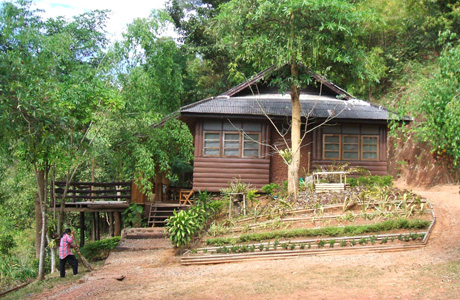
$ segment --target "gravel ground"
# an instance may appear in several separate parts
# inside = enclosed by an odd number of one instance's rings
[[[173,248],[141,251],[113,252],[101,269],[91,273],[78,283],[59,286],[32,297],[31,299],[131,299],[301,299],[309,298],[326,299],[457,299],[460,292],[460,267],[458,262],[460,253],[459,231],[460,199],[458,186],[444,185],[429,189],[413,187],[412,189],[434,203],[437,221],[427,247],[413,251],[373,254],[322,256],[305,256],[287,260],[263,261],[197,266],[181,266]],[[402,188],[409,188],[402,182],[396,184]],[[121,281],[114,279],[122,275],[127,276]]]

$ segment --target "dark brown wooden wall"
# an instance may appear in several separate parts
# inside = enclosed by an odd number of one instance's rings
[[[248,183],[259,189],[270,182],[270,164],[269,147],[261,144],[260,154],[260,158],[238,158],[216,157],[203,157],[202,153],[203,143],[203,123],[200,121],[196,123],[195,132],[195,146],[193,184],[193,189],[197,191],[199,190],[204,191],[217,192],[221,189],[229,186],[229,183],[240,177],[243,182]],[[269,124],[263,124],[261,133],[262,143],[270,143],[270,129]]]

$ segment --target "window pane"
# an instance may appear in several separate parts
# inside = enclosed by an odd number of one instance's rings
[[[205,140],[219,140],[220,136],[220,134],[218,133],[206,133],[205,136]]]
[[[363,144],[377,144],[377,137],[363,137]]]
[[[325,146],[325,150],[339,150],[339,144],[326,144]]]
[[[343,159],[358,159],[358,152],[344,152],[343,155]]]
[[[222,128],[222,123],[223,122],[219,121],[209,122],[209,121],[204,123],[203,128],[205,130],[209,130],[209,131],[213,130],[216,131],[220,131]]]
[[[358,136],[344,136],[343,141],[346,144],[357,144],[359,143],[359,139]]]
[[[238,121],[233,122],[233,120],[231,123],[227,121],[223,123],[223,130],[226,131],[233,131],[240,130],[242,129],[241,122],[236,122]]]
[[[260,146],[256,143],[252,142],[246,142],[244,148],[247,149],[258,149],[259,147]]]
[[[205,156],[206,155],[218,156],[219,154],[219,149],[205,149],[204,152]]]
[[[363,155],[363,159],[377,159],[377,153],[373,152],[364,152]]]
[[[363,147],[363,151],[376,152],[377,152],[377,145],[364,145]]]
[[[336,143],[338,144],[340,140],[340,137],[338,136],[326,136],[325,138],[325,142],[328,143]]]
[[[247,141],[258,141],[259,139],[259,134],[246,134],[244,138],[246,142]]]
[[[226,141],[231,140],[236,141],[234,140],[239,141],[239,134],[225,134],[224,138]]]
[[[226,141],[225,146],[226,150],[228,148],[234,148],[239,149],[239,145],[240,145],[238,141],[234,142],[233,141],[231,142],[227,142]]]
[[[345,144],[344,147],[344,151],[356,151],[356,153],[359,149],[358,144]]]
[[[243,129],[246,131],[253,131],[260,132],[261,130],[261,124],[259,123],[248,123],[244,122],[243,125]]]
[[[251,156],[257,157],[258,155],[258,151],[259,153],[258,149],[245,149],[244,152],[244,156],[248,157]]]
[[[205,148],[219,148],[219,142],[217,141],[205,141]]]
[[[358,134],[360,133],[360,129],[359,125],[343,125],[342,129],[342,133],[347,134]]]
[[[239,149],[225,149],[224,151],[224,155],[227,156],[239,156]]]
[[[332,159],[338,159],[339,157],[339,152],[337,151],[326,151],[325,154],[325,158]]]

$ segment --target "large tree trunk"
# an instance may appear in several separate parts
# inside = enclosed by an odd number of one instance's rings
[[[299,184],[299,175],[300,157],[301,129],[301,106],[299,96],[299,89],[294,81],[291,87],[292,117],[291,140],[291,147],[292,155],[290,163],[288,166],[288,193],[293,195],[296,200],[298,196]],[[291,67],[291,74],[293,78],[298,77],[297,65],[293,64]]]
[[[38,271],[37,280],[44,280],[45,262],[45,256],[46,234],[46,210],[47,188],[47,184],[49,167],[45,167],[43,170],[39,169],[35,165],[35,171],[37,182],[38,191],[40,203],[41,222],[40,239],[39,265]]]

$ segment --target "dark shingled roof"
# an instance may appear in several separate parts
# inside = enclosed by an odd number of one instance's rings
[[[219,115],[252,116],[263,116],[265,114],[271,117],[291,116],[291,110],[292,106],[289,92],[282,94],[278,91],[270,90],[266,88],[262,91],[258,90],[258,95],[243,93],[244,90],[252,92],[251,86],[258,84],[279,69],[273,66],[261,72],[252,78],[238,85],[219,96],[205,99],[183,107],[180,110],[180,114],[186,116],[191,116],[210,117]],[[302,108],[302,115],[314,118],[328,118],[333,117],[337,119],[372,120],[379,121],[396,120],[400,119],[396,114],[383,107],[374,105],[368,102],[357,99],[344,90],[325,78],[315,73],[308,71],[311,76],[321,85],[326,87],[330,93],[318,95],[322,92],[317,87],[317,94],[311,90],[301,91],[300,100]],[[404,117],[404,121],[410,121],[410,117]]]
[[[290,116],[292,107],[289,95],[273,94],[275,95],[268,95],[237,97],[219,97],[204,100],[182,108],[180,113],[184,115],[195,114],[205,114],[214,115],[218,114],[225,115],[248,115],[261,116],[265,113],[270,116]],[[325,96],[301,95],[302,115],[307,115],[314,118],[326,118],[333,117],[337,119],[349,119],[380,120],[385,121],[391,119],[397,119],[397,116],[386,109],[382,107],[376,106],[364,101],[355,99],[349,100],[340,100]]]

